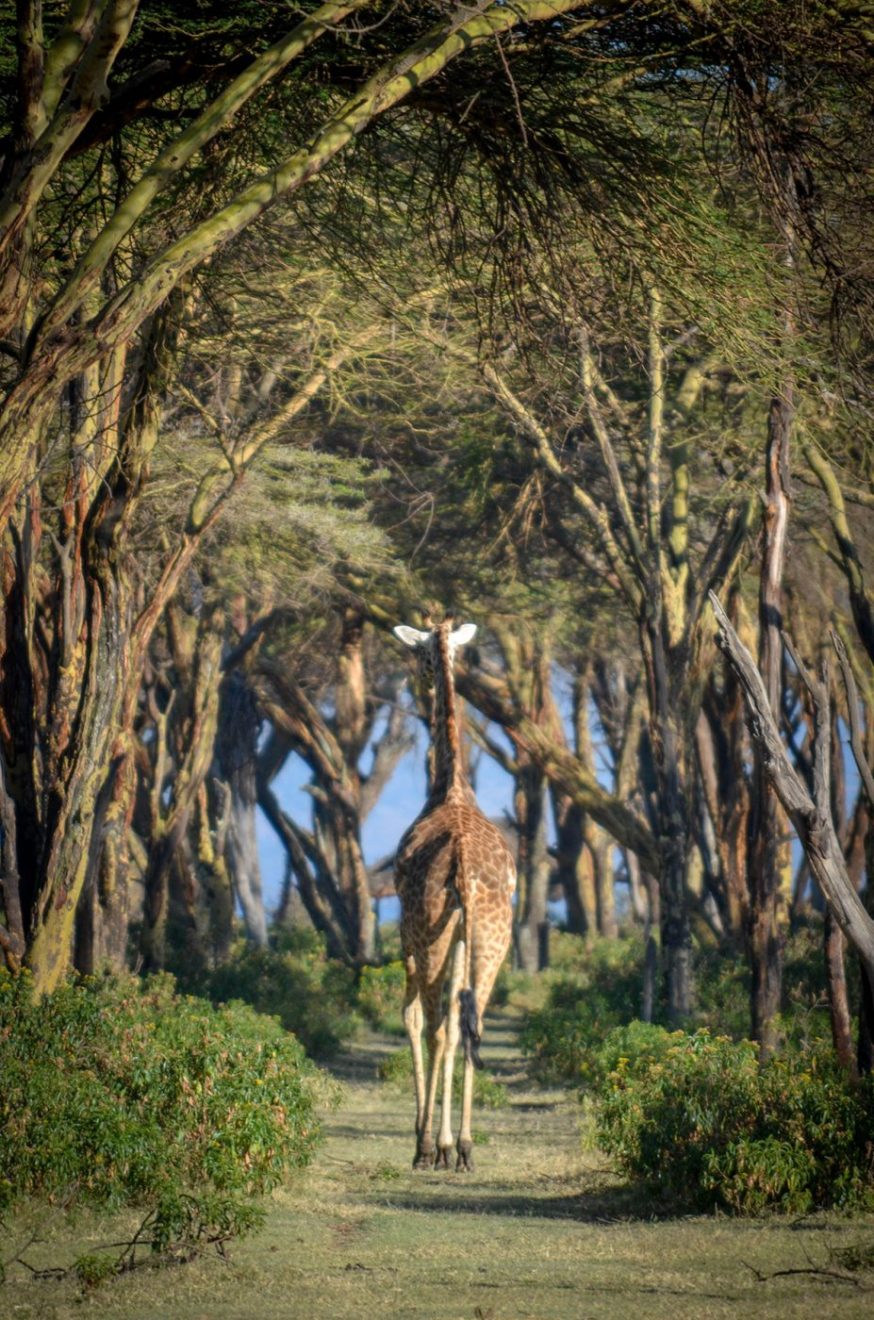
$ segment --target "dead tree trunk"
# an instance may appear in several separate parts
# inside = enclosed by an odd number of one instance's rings
[[[718,641],[742,684],[751,718],[751,731],[769,781],[794,824],[810,864],[811,871],[838,926],[857,951],[868,977],[874,982],[874,922],[848,876],[845,859],[832,820],[829,765],[831,735],[828,683],[815,680],[795,654],[793,659],[813,705],[814,723],[813,794],[809,791],[784,748],[763,679],[715,596],[710,594],[719,627]]]

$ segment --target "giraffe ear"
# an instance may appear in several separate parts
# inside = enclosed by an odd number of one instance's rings
[[[406,645],[411,648],[414,648],[425,643],[430,635],[429,633],[421,631],[406,625],[398,625],[393,628],[394,634]]]
[[[451,643],[456,646],[462,646],[472,641],[477,631],[477,625],[471,623],[467,623],[450,633],[450,639]]]

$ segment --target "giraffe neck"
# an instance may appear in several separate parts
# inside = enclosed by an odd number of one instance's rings
[[[431,803],[447,800],[450,796],[467,796],[467,784],[465,779],[457,714],[453,672],[447,633],[442,630],[438,635],[437,657],[434,667],[434,712],[433,721],[434,777],[430,798]]]

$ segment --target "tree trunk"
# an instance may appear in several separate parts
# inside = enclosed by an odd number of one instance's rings
[[[824,925],[824,939],[829,1007],[833,1043],[840,1064],[852,1077],[857,1075],[856,1059],[852,1035],[851,1017],[848,999],[844,957],[846,941],[842,932],[829,909],[826,909]]]
[[[520,882],[515,918],[515,943],[517,963],[520,969],[527,972],[540,971],[540,928],[547,919],[547,896],[550,872],[546,835],[545,800],[545,784],[543,775],[534,765],[520,766],[516,781],[515,804],[518,833],[517,871]]]
[[[224,678],[221,691],[217,753],[223,779],[230,791],[230,814],[226,845],[229,870],[250,941],[257,947],[266,947],[268,939],[256,830],[257,784],[257,744],[260,722],[255,697],[242,675],[234,670]]]
[[[764,1061],[773,1051],[777,1043],[776,1020],[780,1010],[785,923],[781,903],[779,852],[780,808],[761,757],[757,752],[754,771],[749,852],[749,882],[750,904],[748,942],[751,970],[751,1031]],[[782,705],[783,678],[782,651],[783,592],[782,587],[790,507],[789,447],[794,414],[793,387],[787,380],[781,394],[773,398],[769,409],[766,460],[766,494],[759,604],[759,665],[771,709],[779,722]]]
[[[856,949],[870,979],[874,979],[874,923],[850,879],[845,858],[834,829],[829,785],[830,729],[830,696],[827,686],[813,677],[795,651],[791,652],[797,671],[812,701],[814,714],[813,767],[813,795],[787,755],[761,675],[736,633],[714,593],[709,594],[719,627],[718,644],[730,660],[743,686],[751,717],[752,734],[770,781],[793,822],[810,864],[811,872],[840,928]]]
[[[556,865],[558,877],[566,903],[567,915],[567,927],[569,932],[582,936],[590,936],[594,928],[592,923],[595,916],[591,885],[587,885],[583,872],[587,862],[583,855],[586,851],[583,830],[584,814],[579,806],[550,785],[557,836],[556,851]]]
[[[680,754],[681,743],[679,697],[672,690],[669,671],[669,662],[661,632],[661,620],[647,620],[642,633],[650,695],[649,732],[655,770],[661,864],[660,885],[661,932],[661,953],[664,969],[668,1021],[679,1024],[690,1016],[693,1006],[693,977],[691,931],[686,886],[688,855],[691,844]]]

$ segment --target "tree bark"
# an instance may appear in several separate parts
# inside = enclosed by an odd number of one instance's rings
[[[785,920],[781,908],[779,853],[780,817],[779,804],[761,757],[758,753],[754,769],[748,862],[750,900],[748,938],[751,969],[751,1034],[758,1043],[762,1061],[772,1053],[777,1043],[776,1020],[780,1010]],[[770,401],[766,455],[766,492],[759,604],[759,665],[770,707],[778,718],[782,707],[783,673],[782,661],[783,579],[790,507],[789,449],[794,413],[792,381],[785,382],[782,393]]]
[[[267,947],[268,936],[256,832],[257,782],[257,743],[260,724],[256,700],[243,675],[233,670],[223,680],[220,697],[219,729],[216,747],[222,778],[230,794],[229,823],[226,836],[228,867],[250,941],[257,947]]]

